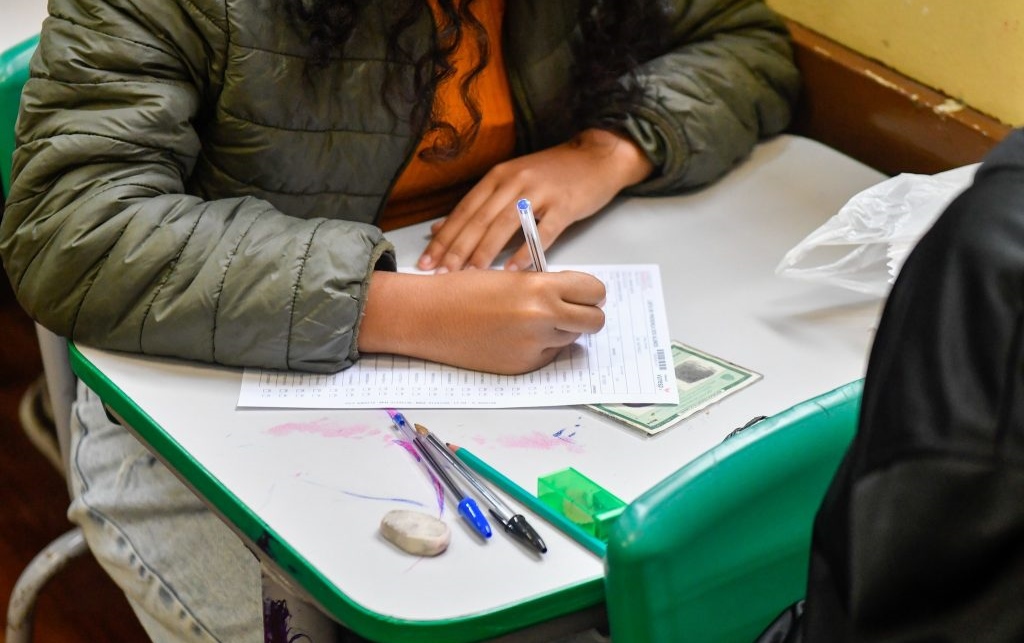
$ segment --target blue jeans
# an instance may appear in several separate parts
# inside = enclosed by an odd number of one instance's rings
[[[260,563],[239,538],[125,428],[109,420],[97,395],[81,383],[72,417],[69,472],[72,494],[68,517],[82,528],[92,554],[123,591],[153,641],[220,641],[262,643],[264,638]]]

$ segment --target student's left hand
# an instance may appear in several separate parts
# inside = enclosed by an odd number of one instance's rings
[[[447,217],[432,226],[432,239],[417,264],[421,270],[452,271],[468,267],[487,268],[521,227],[515,205],[519,198],[529,198],[536,216],[542,245],[547,248],[572,224],[594,214],[610,202],[623,188],[641,181],[654,169],[646,156],[628,137],[605,130],[589,129],[566,143],[496,165],[473,187]],[[519,248],[504,265],[507,270],[527,269],[532,263],[526,246]]]

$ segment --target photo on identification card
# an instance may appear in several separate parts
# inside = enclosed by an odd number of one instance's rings
[[[761,379],[760,374],[678,342],[672,341],[672,350],[679,401],[678,405],[666,404],[599,404],[586,406],[596,412],[651,435],[655,434],[668,428],[729,395],[740,390]]]

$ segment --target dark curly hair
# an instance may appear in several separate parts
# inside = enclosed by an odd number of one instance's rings
[[[425,0],[393,0],[397,8],[387,36],[387,55],[389,60],[411,64],[415,69],[412,126],[434,136],[434,145],[421,153],[428,160],[442,160],[457,157],[477,135],[481,116],[479,107],[471,92],[472,84],[489,60],[490,48],[486,32],[471,10],[477,0],[437,0],[442,19],[433,50],[415,60],[411,52],[402,47],[400,37],[429,8]],[[564,113],[565,125],[576,131],[592,127],[617,130],[624,106],[634,102],[644,86],[636,73],[637,66],[660,51],[664,36],[660,29],[666,22],[661,16],[657,0],[581,0],[579,11],[580,39],[576,42],[578,67],[572,70],[573,83],[572,102]],[[363,9],[375,0],[285,0],[289,16],[294,25],[308,35],[314,65],[321,66],[342,55]],[[474,38],[480,57],[459,85],[460,94],[471,119],[470,125],[461,132],[448,122],[432,100],[436,87],[454,74],[452,56],[465,37]],[[394,83],[386,83],[381,89],[383,102],[390,106],[389,93],[395,91]],[[604,106],[600,112],[595,111],[594,105]]]

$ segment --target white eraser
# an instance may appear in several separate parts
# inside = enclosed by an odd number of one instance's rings
[[[421,512],[403,509],[389,511],[383,518],[380,525],[380,531],[383,537],[408,553],[421,556],[435,556],[445,551],[449,544],[451,533],[447,523],[430,515]]]

